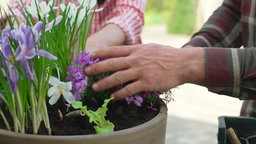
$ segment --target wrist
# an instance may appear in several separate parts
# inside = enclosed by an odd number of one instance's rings
[[[184,55],[184,60],[186,61],[184,64],[184,68],[181,79],[182,79],[182,81],[186,82],[200,85],[204,85],[205,83],[205,64],[204,49],[199,47],[195,47],[192,49],[181,49],[181,50]]]

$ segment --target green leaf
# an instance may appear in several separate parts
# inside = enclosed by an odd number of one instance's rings
[[[83,107],[83,106],[82,102],[78,101],[74,101],[73,103],[72,101],[72,107],[76,109],[79,109]]]
[[[115,127],[113,123],[109,121],[104,120],[106,121],[102,122],[101,126],[94,126],[94,128],[97,134],[111,133],[114,132],[114,127]]]
[[[77,109],[81,109],[89,118],[89,122],[91,123],[95,123],[97,126],[94,127],[97,134],[98,133],[109,133],[114,131],[114,124],[111,122],[105,119],[106,113],[108,109],[107,107],[108,103],[114,98],[109,98],[104,101],[104,103],[101,108],[98,108],[97,111],[87,110],[87,107],[82,105],[82,102],[78,101],[72,102],[72,104],[73,108]]]

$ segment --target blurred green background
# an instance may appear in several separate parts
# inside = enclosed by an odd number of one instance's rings
[[[146,25],[155,24],[165,24],[167,28],[168,33],[182,34],[186,35],[190,35],[195,31],[196,21],[196,12],[197,0],[148,0],[147,2],[147,6],[145,12],[145,23]]]

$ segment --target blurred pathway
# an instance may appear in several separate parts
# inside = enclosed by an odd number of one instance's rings
[[[168,104],[168,122],[166,140],[166,144],[217,144],[218,118],[218,116],[228,115],[231,116],[238,116],[242,102],[240,100],[226,96],[214,94],[215,93],[208,92],[206,88],[199,86],[191,84],[186,84],[173,89],[175,102]],[[175,35],[171,34],[167,34],[164,26],[160,25],[150,26],[146,25],[143,30],[142,37],[143,43],[157,43],[166,45],[170,45],[178,48],[182,46],[185,42],[189,40],[189,36]]]

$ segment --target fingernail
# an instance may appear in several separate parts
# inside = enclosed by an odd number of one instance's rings
[[[96,53],[93,51],[90,53],[90,57],[92,58],[95,58]]]
[[[112,94],[110,97],[114,100],[116,100],[115,96]]]
[[[90,67],[86,67],[85,70],[86,74],[90,73],[91,72],[91,68]]]
[[[93,90],[97,91],[99,87],[98,84],[93,84],[92,86]]]

